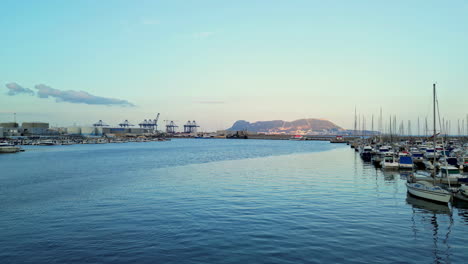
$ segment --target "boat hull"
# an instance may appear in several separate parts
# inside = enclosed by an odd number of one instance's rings
[[[0,153],[15,153],[20,151],[20,148],[15,146],[9,146],[7,147],[0,147]]]
[[[408,183],[407,184],[407,189],[409,193],[417,197],[423,198],[429,200],[442,203],[447,203],[449,202],[451,198],[451,194],[449,193],[444,193],[436,192],[415,187],[414,184]]]

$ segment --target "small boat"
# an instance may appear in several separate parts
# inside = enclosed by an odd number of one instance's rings
[[[361,151],[360,154],[361,157],[364,161],[369,162],[371,161],[372,157],[373,148],[370,146],[364,146]]]
[[[2,143],[0,143],[0,153],[14,153],[19,152],[22,150],[17,146],[4,142]]]
[[[414,196],[426,199],[437,202],[444,203],[448,203],[452,197],[451,193],[445,190],[438,186],[436,186],[431,183],[427,181],[420,181],[415,183],[411,183],[407,182],[406,184],[408,192]]]
[[[441,166],[440,171],[436,176],[436,179],[439,179],[441,183],[446,184],[450,184],[455,185],[463,183],[468,183],[468,177],[464,175],[460,174],[460,172],[458,168],[453,166],[447,165],[445,166]]]
[[[378,148],[378,151],[373,154],[375,155],[372,155],[372,160],[373,164],[377,167],[381,167],[381,163],[383,160],[385,155],[389,152],[390,152],[390,147],[388,146],[380,146],[382,147]]]
[[[420,151],[416,150],[410,152],[411,154],[412,160],[413,158],[413,163],[417,164],[416,163],[420,164],[424,161],[424,157],[422,153]]]
[[[387,170],[397,170],[399,167],[399,163],[397,162],[393,153],[390,152],[385,155],[383,161],[382,159],[381,165],[382,169]]]

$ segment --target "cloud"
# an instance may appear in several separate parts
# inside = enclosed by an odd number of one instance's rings
[[[39,98],[47,98],[52,97],[56,99],[56,102],[61,102],[80,103],[94,105],[109,105],[132,106],[136,106],[126,100],[96,96],[84,91],[79,91],[69,90],[65,91],[53,88],[43,84],[40,84],[33,87],[38,90],[37,94]]]
[[[4,85],[9,89],[9,90],[7,94],[10,96],[12,96],[25,93],[26,94],[34,95],[35,94],[34,91],[28,88],[25,88],[14,82]]]

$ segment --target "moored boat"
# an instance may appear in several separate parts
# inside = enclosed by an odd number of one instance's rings
[[[451,193],[445,190],[438,186],[436,186],[431,183],[427,181],[420,181],[415,183],[411,183],[407,182],[406,184],[408,192],[413,195],[422,198],[437,202],[445,203],[449,202],[452,196]]]
[[[436,176],[436,179],[439,179],[441,183],[455,185],[463,183],[468,183],[468,177],[464,175],[460,174],[460,172],[458,168],[453,166],[447,165],[443,166],[441,166],[440,171]]]
[[[371,161],[372,157],[373,148],[370,146],[364,146],[361,150],[360,155],[363,160],[369,162]]]
[[[395,157],[393,153],[389,152],[384,156],[384,158],[381,163],[382,169],[387,170],[396,170],[399,168],[399,164]]]
[[[15,153],[21,151],[21,149],[19,147],[12,144],[6,143],[0,143],[0,153]]]
[[[402,169],[413,169],[414,167],[413,160],[411,156],[404,155],[400,155],[399,158],[399,168]]]

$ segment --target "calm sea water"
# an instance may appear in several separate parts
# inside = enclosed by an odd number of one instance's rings
[[[0,155],[0,263],[329,263],[466,263],[468,255],[468,210],[468,206],[452,207],[437,205],[407,196],[404,175],[393,173],[385,174],[362,162],[357,154],[346,145],[306,141],[217,140],[180,140],[165,142],[37,147],[28,147],[25,153]]]

